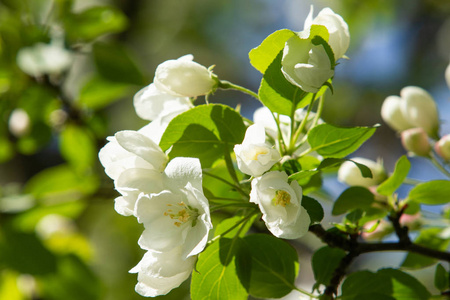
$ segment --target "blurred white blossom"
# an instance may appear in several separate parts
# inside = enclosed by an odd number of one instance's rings
[[[364,158],[358,157],[354,157],[356,158],[351,158],[351,160],[366,166],[371,170],[373,178],[364,178],[361,173],[360,169],[352,162],[348,161],[344,162],[340,167],[338,171],[338,180],[350,186],[357,186],[368,187],[380,184],[387,177],[386,172],[381,161],[376,162],[372,160]]]

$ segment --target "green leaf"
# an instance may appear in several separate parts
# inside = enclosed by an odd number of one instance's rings
[[[173,146],[169,154],[170,158],[181,156],[186,157],[196,157],[200,159],[203,168],[207,168],[224,155],[225,151],[232,151],[234,145],[242,142],[245,134],[246,128],[239,113],[225,105],[215,104],[209,105],[201,105],[179,115],[172,120],[163,135],[160,142],[160,146],[164,152],[172,146]]]
[[[342,259],[346,256],[346,252],[342,249],[325,246],[316,251],[313,255],[312,260],[312,268],[314,273],[314,277],[316,281],[316,284],[328,285],[335,271],[339,265]]]
[[[129,85],[116,82],[112,82],[101,78],[102,77],[93,77],[84,85],[80,92],[78,103],[88,108],[93,109],[98,109],[102,108],[123,97],[128,93],[129,89]]]
[[[243,247],[238,254],[239,258],[237,267],[238,275],[252,297],[263,298],[279,298],[286,295],[295,288],[294,282],[298,272],[298,255],[294,248],[284,241],[273,236],[264,234],[256,234],[243,237]],[[249,275],[248,270],[251,270]]]
[[[314,199],[307,196],[303,196],[302,199],[302,205],[307,211],[310,217],[311,221],[311,225],[321,222],[324,216],[324,212],[322,207],[318,201]]]
[[[221,238],[225,237],[232,238],[239,233],[239,237],[244,237],[247,232],[250,228],[253,222],[256,217],[256,214],[247,221],[243,220],[248,216],[241,215],[237,215],[230,218],[225,219],[220,223],[218,225],[215,229],[214,235],[216,236],[226,234]],[[241,229],[242,225],[244,227]]]
[[[410,163],[406,156],[402,156],[397,162],[393,173],[390,177],[378,186],[377,192],[382,195],[389,196],[393,194],[401,185],[406,178],[409,172],[411,164]]]
[[[445,204],[450,202],[450,180],[434,180],[430,181],[416,185],[410,192],[408,198],[409,201],[414,201],[418,203],[430,205],[436,205]]]
[[[449,272],[447,272],[445,268],[441,265],[443,264],[438,264],[436,267],[434,282],[435,287],[441,292],[447,290],[449,287],[449,280],[450,282],[449,276]]]
[[[264,74],[266,70],[275,58],[284,47],[287,40],[296,34],[294,32],[287,29],[283,29],[275,32],[271,34],[257,47],[251,50],[249,53],[250,62],[254,68]]]
[[[317,170],[304,170],[306,171],[301,171],[291,175],[288,177],[289,181],[291,181],[295,180],[299,182],[300,185],[305,184],[305,182],[308,182],[311,177],[320,172]]]
[[[0,263],[2,266],[6,265],[7,267],[15,270],[20,273],[35,275],[42,275],[55,272],[57,266],[55,256],[43,246],[41,242],[34,233],[26,233],[19,231],[11,226],[2,226],[0,233]]]
[[[33,176],[28,182],[25,187],[25,193],[30,193],[37,199],[47,202],[56,203],[68,202],[92,193],[98,188],[98,178],[94,175],[86,175],[82,176],[75,172],[73,169],[66,165],[60,165],[54,167],[48,168]]]
[[[439,236],[442,231],[442,228],[427,228],[421,230],[419,235],[414,242],[419,245],[424,246],[428,248],[442,251],[446,251],[447,248],[450,242],[448,239],[444,239]],[[426,267],[435,264],[438,260],[431,257],[425,256],[418,254],[409,252],[402,263],[402,268],[413,269],[418,269]]]
[[[317,153],[325,157],[341,158],[357,150],[366,140],[372,136],[376,129],[375,127],[364,127],[342,128],[337,127],[327,124],[320,124],[312,129],[308,135],[308,141],[313,151],[317,151]]]
[[[248,296],[246,290],[236,274],[236,254],[241,241],[239,238],[233,239],[222,238],[210,244],[199,256],[196,268],[192,275],[191,286],[191,300],[207,300],[211,299],[224,300],[246,300]]]
[[[87,265],[74,255],[66,255],[58,259],[58,272],[44,278],[42,282],[43,296],[46,299],[54,299],[77,300],[81,299],[88,300],[93,300],[100,299],[102,294],[102,287],[101,282],[98,278]]]
[[[356,272],[349,275],[344,282],[342,286],[342,300],[354,300],[367,299],[368,295],[374,294],[381,295],[377,298],[368,298],[371,299],[385,299],[408,300],[421,300],[430,298],[430,294],[424,286],[412,276],[398,270],[392,269],[382,269],[375,273],[364,271]]]
[[[77,14],[70,14],[64,17],[64,25],[68,39],[76,42],[79,40],[86,40],[88,41],[96,38],[104,34],[111,33],[117,33],[123,31],[126,27],[128,22],[125,15],[118,9],[108,6],[96,6],[88,9]]]
[[[374,195],[367,189],[363,187],[355,186],[347,189],[341,194],[335,202],[333,207],[332,214],[335,215],[339,215],[350,211],[356,209],[366,209],[370,207],[374,200]]]
[[[127,83],[129,84],[144,85],[145,81],[141,72],[130,56],[126,48],[120,44],[116,43],[96,42],[93,47],[94,62],[100,75],[105,79],[114,82]]]
[[[68,123],[62,131],[60,137],[60,150],[63,157],[72,165],[74,169],[82,171],[92,167],[97,158],[97,150],[94,139],[88,130],[78,125]]]

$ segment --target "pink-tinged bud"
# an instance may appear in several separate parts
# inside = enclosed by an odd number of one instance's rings
[[[446,135],[440,139],[435,145],[435,149],[436,153],[446,161],[450,161],[450,135]]]
[[[404,148],[408,151],[415,155],[422,156],[428,156],[431,149],[430,143],[429,142],[427,133],[425,132],[423,128],[413,128],[405,130],[401,134],[401,140]]]

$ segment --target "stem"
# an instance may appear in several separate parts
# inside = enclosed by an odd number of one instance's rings
[[[214,206],[210,208],[210,212],[216,211],[222,209],[222,208],[231,207],[249,207],[254,208],[256,207],[255,204],[246,202],[244,203],[232,203],[220,205]]]
[[[443,173],[448,177],[450,178],[450,172],[448,171],[440,164],[435,155],[433,152],[430,152],[430,158],[432,163]]]
[[[271,110],[270,112],[274,119],[277,127],[278,133],[277,137],[279,144],[279,148],[280,146],[279,152],[284,154],[286,149],[286,145],[282,135],[281,126],[280,128],[279,114],[277,117]]]
[[[224,179],[223,178],[216,175],[208,172],[204,170],[203,169],[203,174],[209,176],[218,180],[232,187],[237,190],[237,191],[243,195],[245,195],[245,198],[249,199],[248,193],[247,193],[238,186]]]
[[[314,118],[312,126],[311,125],[310,129],[315,127],[317,124],[319,120],[323,110],[324,104],[324,94],[321,96],[320,97],[318,103],[318,107],[317,109],[315,118]]]
[[[230,153],[228,150],[228,144],[225,144],[224,150],[224,158],[226,163],[227,169],[231,177],[234,182],[235,186],[239,187],[238,191],[245,197],[248,199],[249,197],[248,193],[242,190],[240,186],[240,182],[238,178],[237,177],[235,169],[231,158]]]
[[[228,81],[224,81],[220,80],[219,83],[218,88],[225,89],[232,89],[240,91],[249,95],[253,97],[258,100],[259,100],[259,98],[258,94],[248,89],[238,85],[232,83]]]
[[[312,109],[312,105],[315,99],[316,95],[317,94],[314,94],[308,107],[306,114],[297,130],[293,136],[291,136],[290,151],[294,152],[295,148],[295,143],[300,135],[303,131],[307,124],[309,115]]]
[[[405,178],[403,182],[405,184],[411,185],[415,185],[423,183],[425,181],[422,181],[410,178]]]
[[[301,289],[297,287],[295,287],[295,290],[305,295],[311,297],[309,298],[313,298],[318,299],[320,297],[313,294]]]

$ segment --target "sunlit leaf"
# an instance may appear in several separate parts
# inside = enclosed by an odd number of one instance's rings
[[[341,194],[335,202],[333,207],[332,214],[335,215],[339,215],[350,211],[356,209],[365,209],[370,207],[374,200],[374,195],[367,189],[363,187],[355,186],[347,189]]]
[[[400,186],[406,178],[410,168],[410,163],[406,156],[402,156],[397,162],[393,173],[390,177],[378,186],[377,191],[380,194],[388,196],[395,192]]]
[[[450,202],[450,180],[434,180],[416,185],[409,193],[408,200],[423,204],[432,205],[436,205],[445,204]]]

